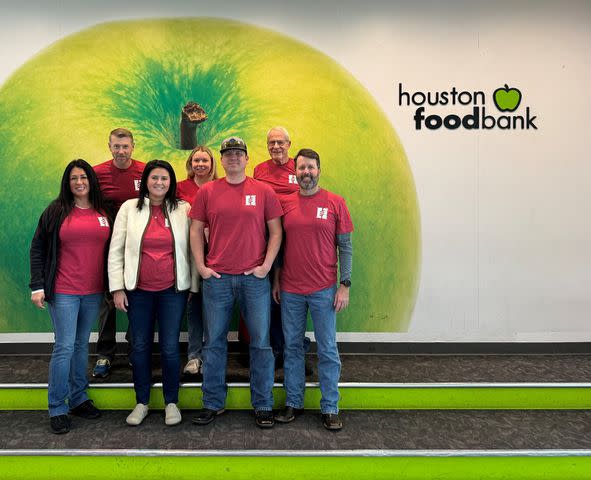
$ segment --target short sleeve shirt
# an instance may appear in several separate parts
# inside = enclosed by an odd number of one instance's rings
[[[130,167],[126,169],[120,169],[116,167],[113,160],[110,160],[93,167],[97,175],[102,194],[107,199],[113,202],[117,212],[122,204],[129,199],[138,198],[141,179],[145,166],[143,162],[132,159]]]
[[[270,159],[256,166],[254,170],[254,178],[267,184],[272,187],[276,194],[281,197],[295,192],[299,190],[295,172],[295,164],[293,159],[289,158],[285,164],[279,165]]]
[[[195,199],[189,216],[208,225],[209,229],[209,239],[206,265],[219,273],[240,274],[262,264],[265,258],[267,246],[266,225],[268,221],[281,216],[283,212],[278,199],[271,187],[250,177],[239,184],[230,184],[223,178],[210,182],[200,188]]]
[[[281,289],[289,293],[308,294],[325,289],[337,283],[337,235],[352,232],[354,227],[344,198],[320,188],[316,194],[309,196],[302,195],[298,192],[280,199],[284,210],[283,225],[285,236],[284,263],[280,278]]]
[[[189,178],[177,183],[177,197],[191,204],[197,194],[199,187],[192,178]]]
[[[111,228],[107,217],[91,208],[85,209],[74,207],[71,212],[61,225],[59,236],[60,245],[55,282],[55,292],[61,294],[86,295],[104,292],[105,286],[105,250],[110,234]]]

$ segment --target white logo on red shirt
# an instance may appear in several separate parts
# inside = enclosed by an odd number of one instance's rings
[[[99,221],[99,225],[102,227],[109,227],[109,225],[108,221],[106,217],[100,216],[101,217],[97,217],[98,221]]]
[[[135,191],[139,191],[140,190],[140,186],[141,180],[134,179],[134,185]]]
[[[315,218],[323,219],[327,219],[328,209],[328,208],[317,207],[317,217]]]
[[[289,174],[288,177],[288,183],[291,184],[297,184],[297,179],[296,175]]]
[[[256,206],[256,195],[246,195],[245,198],[245,205],[250,206]]]

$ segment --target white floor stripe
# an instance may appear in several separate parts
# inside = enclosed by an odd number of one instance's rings
[[[477,382],[447,383],[366,383],[344,382],[339,384],[339,388],[346,389],[369,388],[407,389],[412,388],[435,389],[466,388],[544,388],[570,389],[572,388],[587,389],[591,389],[591,383],[586,382],[576,383],[543,383],[539,382],[533,383],[520,383],[516,382],[508,383]],[[0,384],[0,389],[47,389],[47,383],[7,383],[5,384]],[[91,383],[89,387],[93,389],[116,388],[133,388],[133,383]],[[229,383],[227,387],[234,388],[250,388],[250,383]],[[201,387],[201,382],[188,382],[186,383],[181,383],[181,387]],[[306,388],[315,388],[319,387],[318,382],[306,382]],[[158,382],[151,385],[155,388],[162,388],[162,383]],[[281,388],[283,384],[275,382],[274,387]]]
[[[87,450],[79,449],[7,449],[0,451],[0,456],[117,456],[150,457],[259,457],[591,457],[591,450],[553,450],[549,449],[533,450],[190,450],[132,449],[91,449]]]

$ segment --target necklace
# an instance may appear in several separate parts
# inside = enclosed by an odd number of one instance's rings
[[[152,210],[151,212],[154,219],[158,219],[159,215],[159,211],[161,211],[161,208],[157,208],[160,206],[152,206]]]

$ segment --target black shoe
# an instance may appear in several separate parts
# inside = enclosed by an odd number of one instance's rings
[[[289,423],[295,420],[299,416],[304,413],[304,409],[298,409],[290,406],[286,406],[285,408],[274,417],[275,421],[282,423]]]
[[[101,412],[94,406],[93,401],[89,399],[85,401],[76,407],[72,408],[69,413],[73,415],[81,417],[87,419],[96,419],[101,417]]]
[[[338,414],[322,414],[322,422],[325,429],[336,431],[342,429],[343,425],[341,420]]]
[[[272,428],[274,425],[274,421],[273,412],[270,410],[255,410],[255,421],[257,426],[261,428]]]
[[[206,425],[214,421],[216,417],[224,413],[226,409],[215,410],[204,408],[199,412],[198,416],[192,419],[192,423],[198,425]]]
[[[71,423],[70,419],[68,415],[62,414],[64,415],[59,415],[50,417],[50,426],[52,433],[57,434],[64,434],[69,432]]]

